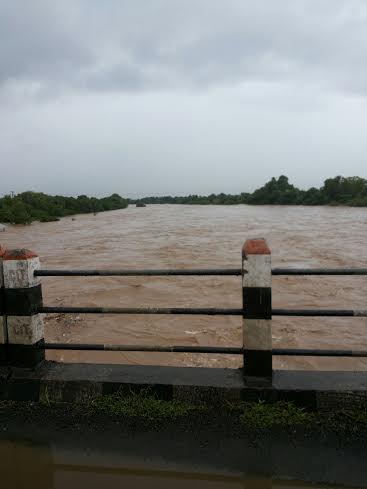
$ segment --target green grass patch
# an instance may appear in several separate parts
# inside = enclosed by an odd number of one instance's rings
[[[217,404],[195,404],[179,400],[169,400],[161,399],[148,389],[138,391],[122,391],[112,394],[67,403],[53,400],[46,388],[41,401],[34,402],[0,401],[0,414],[2,423],[17,416],[22,420],[25,416],[29,420],[50,419],[80,424],[82,420],[88,423],[102,423],[108,418],[120,424],[150,426],[177,423],[181,426],[193,427],[193,426],[229,430],[233,432],[280,429],[305,429],[317,432],[349,433],[361,435],[367,432],[367,408],[362,405],[354,407],[336,408],[329,411],[311,412],[290,402],[282,401],[270,403],[264,401],[250,402],[241,401],[225,402]]]
[[[229,405],[229,410],[237,415],[242,425],[253,428],[270,428],[276,426],[281,426],[283,427],[301,425],[309,425],[314,419],[315,414],[308,412],[302,408],[296,406],[290,402],[281,401],[269,404],[263,401],[259,401],[255,403],[245,402],[241,402]]]
[[[158,398],[145,390],[138,393],[132,392],[128,394],[118,393],[99,397],[89,403],[89,410],[95,413],[99,413],[130,418],[138,418],[148,420],[170,420],[185,417],[201,410],[201,406],[196,406],[176,400],[163,400]]]

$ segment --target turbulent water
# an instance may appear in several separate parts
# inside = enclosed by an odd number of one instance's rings
[[[367,209],[338,207],[238,206],[202,206],[154,205],[143,208],[130,207],[124,210],[65,218],[55,223],[35,223],[30,226],[10,226],[0,237],[0,244],[7,247],[27,247],[39,253],[43,268],[170,268],[241,267],[241,246],[247,238],[266,237],[272,250],[273,266],[324,267],[367,267]],[[57,278],[43,278],[44,305],[120,306],[241,307],[241,279],[237,277],[111,277]],[[46,339],[50,341],[124,344],[199,345],[241,346],[241,317],[145,316],[87,316],[55,315],[46,318]],[[366,308],[367,294],[367,277],[273,277],[273,308],[281,308]],[[290,318],[278,317],[273,319],[273,347],[367,349],[367,318]],[[241,358],[230,356],[162,353],[48,352],[48,357],[65,361],[85,361],[147,364],[224,366],[237,367],[241,362]],[[367,369],[367,359],[289,358],[274,358],[276,368]]]

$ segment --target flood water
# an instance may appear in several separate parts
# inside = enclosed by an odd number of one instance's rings
[[[367,267],[367,209],[339,207],[237,206],[206,206],[152,205],[145,208],[130,207],[124,210],[65,218],[55,223],[34,223],[29,226],[10,226],[0,236],[0,243],[7,247],[26,247],[39,253],[43,268],[77,269],[82,268],[215,268],[241,266],[241,247],[247,238],[265,237],[271,246],[273,266],[306,267]],[[241,279],[237,277],[111,277],[61,278],[49,277],[42,280],[45,305],[86,306],[241,307]],[[230,346],[241,346],[241,317],[232,317],[55,315],[46,318],[46,341],[91,343]],[[367,277],[273,277],[273,308],[366,308]],[[367,318],[293,318],[275,317],[273,321],[273,347],[367,349]],[[123,363],[225,367],[241,366],[241,358],[224,355],[106,352],[48,352],[48,358],[68,361],[118,362]],[[289,358],[274,358],[275,368],[367,369],[367,359]]]
[[[349,479],[346,475],[347,469],[340,471],[328,467],[328,463],[325,459],[324,469],[311,469],[306,475],[307,483],[294,480],[285,475],[281,477],[250,472],[243,472],[237,467],[227,467],[222,464],[216,467],[206,460],[189,461],[184,459],[164,458],[153,454],[144,457],[123,448],[119,450],[98,448],[98,441],[94,447],[83,448],[60,445],[54,442],[46,443],[34,443],[27,441],[0,440],[0,457],[1,487],[15,489],[87,489],[140,488],[168,489],[173,487],[179,489],[268,489],[272,488],[283,489],[314,489],[343,487],[348,489],[348,479],[358,487],[366,487],[360,464],[358,473],[351,474]],[[338,480],[342,485],[328,485],[329,478]],[[320,478],[323,483],[322,485],[315,483],[313,477]],[[304,470],[299,468],[291,469],[291,473],[295,473]],[[267,463],[265,459],[263,469]],[[245,461],[244,466],[249,465]]]

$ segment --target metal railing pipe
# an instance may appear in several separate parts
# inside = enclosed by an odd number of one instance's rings
[[[76,350],[99,351],[142,352],[159,352],[194,353],[225,354],[243,354],[243,348],[235,347],[202,346],[172,346],[128,345],[101,344],[67,343],[41,343],[35,347],[44,350]]]
[[[272,309],[272,316],[282,316],[317,317],[367,317],[367,309],[346,309],[348,310],[340,309]]]
[[[297,275],[301,276],[312,275],[335,275],[339,276],[346,275],[367,275],[367,268],[335,268],[337,269],[329,268],[272,268],[272,276],[280,276],[278,275],[286,276]]]
[[[49,313],[92,314],[131,314],[174,315],[207,315],[211,316],[218,315],[231,316],[235,315],[241,316],[243,313],[243,309],[210,308],[159,308],[155,307],[141,308],[131,308],[109,307],[61,307],[57,306],[53,307],[49,307],[45,306],[38,309],[38,313]]]
[[[103,307],[43,306],[37,309],[37,313],[42,313],[81,314],[122,314],[131,315],[136,314],[140,315],[144,314],[149,315],[203,315],[214,316],[218,315],[227,316],[239,316],[246,315],[246,308],[242,309],[238,308],[181,308],[177,307],[167,308],[154,307],[140,308]],[[367,310],[362,309],[354,310],[332,309],[272,309],[271,314],[275,316],[321,317],[367,317]]]
[[[34,276],[45,277],[60,277],[105,276],[198,276],[241,276],[241,268],[224,268],[222,269],[140,269],[135,270],[123,269],[110,270],[110,269],[82,269],[76,270],[46,269],[34,270]],[[271,272],[273,276],[286,276],[297,275],[301,276],[310,275],[336,275],[340,276],[355,275],[367,275],[367,268],[339,268],[335,269],[329,268],[273,268]]]
[[[100,270],[96,269],[92,270],[64,270],[48,269],[36,270],[33,275],[37,276],[50,277],[50,276],[57,277],[108,276],[189,276],[241,276],[241,269],[237,268],[233,269],[160,269],[154,270],[150,269],[132,270],[128,270],[124,269],[120,270]]]
[[[272,353],[275,356],[303,356],[326,357],[367,357],[367,350],[349,350],[341,349],[337,350],[325,349],[318,350],[314,349],[281,349],[273,349]]]

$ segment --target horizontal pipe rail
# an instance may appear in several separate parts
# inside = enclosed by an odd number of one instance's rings
[[[49,313],[94,314],[142,314],[165,315],[169,314],[188,315],[207,315],[211,316],[218,315],[243,315],[243,309],[204,308],[159,308],[155,307],[141,308],[130,308],[108,307],[57,307],[40,307],[37,312],[40,313]]]
[[[294,316],[305,317],[309,316],[314,317],[367,317],[367,309],[363,310],[355,310],[333,309],[272,309],[272,316]]]
[[[367,357],[367,350],[335,350],[325,349],[321,350],[307,349],[273,349],[271,353],[275,356],[304,356],[327,357]]]
[[[101,344],[67,343],[40,343],[36,345],[36,349],[51,350],[110,351],[133,352],[163,352],[168,353],[172,352],[181,353],[195,353],[218,354],[246,354],[246,349],[239,347],[198,346],[172,346],[128,345]],[[321,350],[311,349],[272,349],[272,356],[299,356],[332,357],[367,357],[367,350],[337,350],[325,349]]]
[[[56,276],[60,277],[71,276],[239,276],[243,273],[239,267],[235,269],[174,269],[148,270],[150,269],[142,270],[54,270],[52,269],[34,270],[34,276]]]
[[[54,350],[77,350],[100,351],[150,352],[159,352],[196,353],[227,354],[242,354],[244,349],[239,347],[193,346],[164,346],[130,345],[97,344],[81,344],[59,343],[41,343],[37,345],[37,349]]]
[[[39,313],[51,313],[74,314],[125,314],[130,315],[134,314],[161,315],[203,315],[214,316],[218,315],[227,316],[243,316],[247,311],[243,309],[219,308],[158,308],[154,307],[142,308],[99,307],[61,307],[57,306],[53,307],[43,306],[36,311]],[[272,316],[298,316],[303,317],[307,316],[316,317],[367,317],[367,310],[315,309],[272,309]]]
[[[131,270],[103,270],[94,269],[92,270],[69,270],[43,269],[34,271],[34,276],[52,277],[101,276],[241,276],[242,272],[240,268],[231,268],[229,269],[159,269],[155,270],[151,269]],[[293,275],[367,275],[367,268],[342,268],[338,269],[316,268],[312,269],[302,268],[273,268],[272,275],[276,276]]]
[[[338,268],[334,269],[322,268],[286,268],[273,268],[272,271],[272,275],[276,276],[283,275],[330,275],[367,275],[367,268]]]

